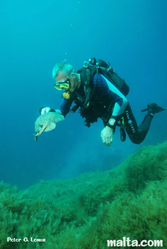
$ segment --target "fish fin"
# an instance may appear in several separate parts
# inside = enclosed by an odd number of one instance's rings
[[[46,132],[54,130],[56,127],[56,123],[52,122],[48,124],[44,131]]]

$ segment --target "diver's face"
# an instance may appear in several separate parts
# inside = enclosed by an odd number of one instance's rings
[[[74,74],[73,72],[70,77],[65,74],[63,73],[65,72],[60,71],[58,75],[57,75],[55,79],[57,83],[58,82],[64,81],[68,79],[70,80],[70,86],[69,91],[74,92],[74,91],[78,86],[78,82],[76,76],[75,72]]]
[[[56,82],[60,82],[67,79],[68,78],[61,70],[55,78]]]

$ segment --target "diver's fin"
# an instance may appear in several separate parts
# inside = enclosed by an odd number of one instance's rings
[[[159,106],[155,103],[151,103],[149,104],[148,104],[146,109],[141,110],[141,112],[149,111],[149,112],[153,114],[158,113],[162,111],[167,110],[167,108],[163,108]]]

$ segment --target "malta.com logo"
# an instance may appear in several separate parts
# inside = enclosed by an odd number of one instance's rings
[[[147,247],[145,246],[152,247],[163,247],[163,240],[143,240],[139,242],[138,240],[130,240],[129,236],[128,238],[124,237],[123,238],[122,240],[107,240],[107,246],[110,247],[140,247],[138,246],[143,247]]]

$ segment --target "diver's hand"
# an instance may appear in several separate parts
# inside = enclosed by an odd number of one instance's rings
[[[108,126],[106,126],[101,132],[101,137],[103,142],[106,146],[110,146],[113,141],[114,129],[113,129]]]
[[[42,115],[49,112],[55,112],[59,114],[63,115],[61,111],[58,109],[56,109],[56,110],[49,107],[41,107],[39,110],[40,115]]]
[[[45,113],[50,112],[52,109],[49,107],[43,107],[42,109],[41,107],[40,114],[43,115]]]

